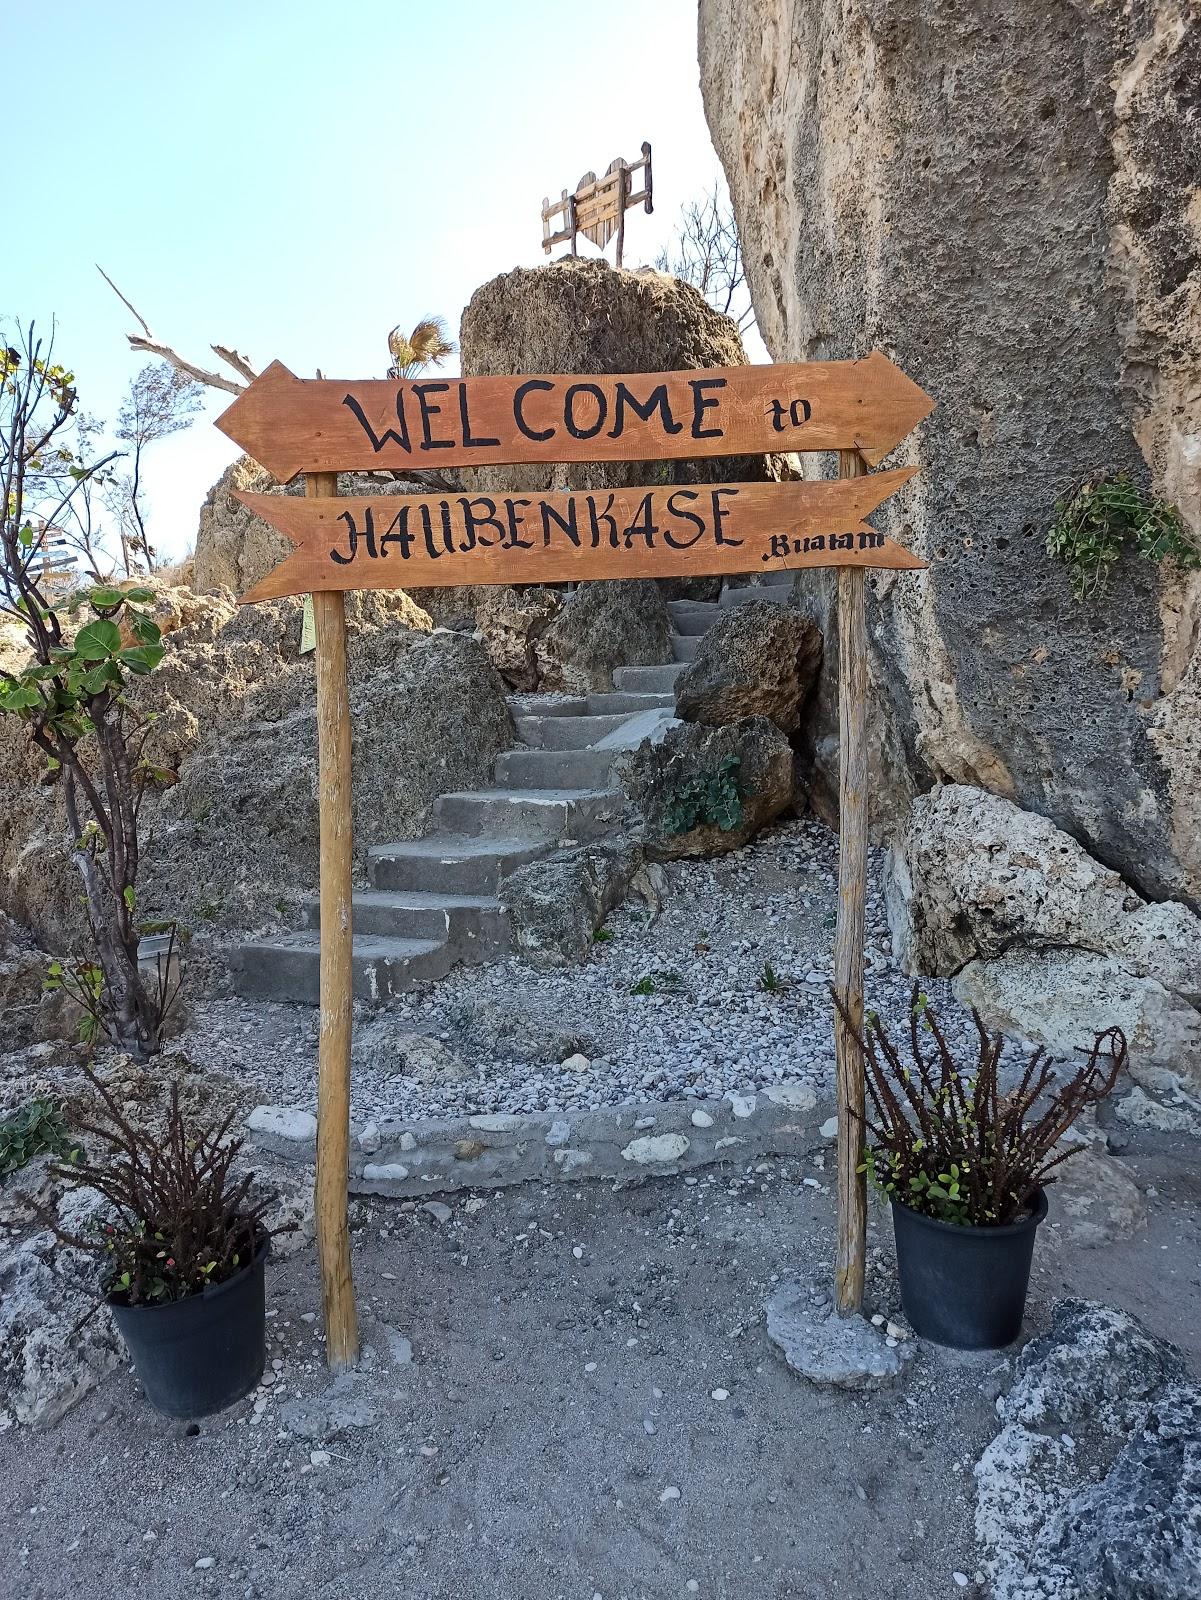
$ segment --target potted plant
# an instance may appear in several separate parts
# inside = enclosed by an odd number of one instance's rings
[[[233,1173],[243,1141],[229,1136],[234,1110],[218,1124],[192,1128],[181,1111],[179,1083],[172,1084],[163,1134],[132,1124],[105,1085],[90,1070],[87,1076],[104,1106],[94,1119],[76,1125],[86,1144],[71,1163],[52,1169],[71,1189],[95,1191],[105,1202],[89,1226],[72,1234],[51,1222],[63,1242],[100,1258],[100,1292],[111,1310],[148,1400],[158,1410],[177,1419],[204,1416],[233,1404],[258,1384],[265,1362],[265,1266],[273,1233],[262,1220],[273,1198],[251,1199],[252,1176]]]
[[[1061,1082],[1042,1048],[1035,1050],[1013,1088],[1000,1087],[1004,1037],[990,1034],[973,1010],[978,1043],[970,1067],[962,1067],[931,1008],[915,987],[911,1007],[907,1064],[874,1012],[860,1041],[865,1056],[867,1097],[865,1171],[891,1202],[903,1309],[918,1336],[959,1349],[1000,1348],[1016,1340],[1022,1325],[1036,1230],[1048,1213],[1047,1191],[1054,1169],[1086,1146],[1057,1146],[1081,1113],[1110,1093],[1127,1061],[1127,1041],[1117,1027],[1098,1033],[1083,1064]]]

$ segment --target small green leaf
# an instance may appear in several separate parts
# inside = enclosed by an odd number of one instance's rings
[[[111,620],[99,619],[81,629],[75,640],[75,653],[86,661],[102,661],[115,655],[121,649],[121,637],[119,628]]]

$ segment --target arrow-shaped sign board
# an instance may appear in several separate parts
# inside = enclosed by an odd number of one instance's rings
[[[297,549],[242,599],[248,602],[314,591],[482,584],[537,584],[595,579],[766,572],[835,564],[913,570],[927,564],[862,520],[913,476],[914,469],[897,469],[852,479],[583,491],[573,493],[302,498],[290,495],[240,493],[237,498],[295,543]]]
[[[394,470],[607,460],[666,460],[765,453],[856,449],[873,466],[900,443],[933,407],[929,397],[878,351],[863,360],[753,366],[628,375],[520,375],[440,379],[343,381],[300,379],[274,361],[217,420],[217,426],[283,483],[302,471]]]

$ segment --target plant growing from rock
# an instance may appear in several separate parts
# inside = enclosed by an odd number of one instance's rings
[[[1066,563],[1077,600],[1104,595],[1108,587],[1111,569],[1129,539],[1143,558],[1159,563],[1169,559],[1185,570],[1201,569],[1201,546],[1188,530],[1176,508],[1143,490],[1127,473],[1120,473],[1080,483],[1069,497],[1059,502],[1045,541],[1048,553]]]
[[[44,1218],[61,1241],[100,1259],[102,1293],[119,1304],[137,1306],[184,1299],[229,1278],[249,1263],[264,1240],[287,1229],[269,1230],[263,1221],[275,1197],[252,1198],[253,1176],[233,1171],[244,1141],[230,1137],[236,1107],[217,1123],[191,1126],[181,1110],[179,1082],[172,1083],[165,1126],[161,1135],[131,1122],[104,1083],[90,1070],[86,1075],[103,1105],[94,1117],[77,1122],[86,1147],[75,1162],[51,1169],[69,1188],[95,1190],[107,1203],[105,1215],[88,1232],[66,1232],[49,1213]]]
[[[978,1039],[974,1062],[962,1066],[927,1002],[915,986],[910,1006],[908,1063],[902,1057],[877,1013],[870,1013],[861,1036],[835,992],[835,1006],[864,1051],[868,1108],[864,1121],[867,1143],[863,1169],[888,1198],[936,1220],[971,1226],[1003,1226],[1025,1215],[1037,1190],[1054,1181],[1053,1170],[1085,1147],[1056,1148],[1061,1138],[1083,1112],[1111,1093],[1128,1058],[1126,1038],[1117,1027],[1098,1033],[1081,1067],[1054,1088],[1055,1070],[1041,1046],[1033,1052],[1015,1089],[1003,1093],[999,1082],[1004,1036],[990,1035],[978,1014],[972,1011]]]
[[[737,755],[725,755],[712,769],[688,778],[678,778],[672,785],[664,806],[664,826],[669,834],[682,834],[701,824],[715,825],[726,833],[737,827],[742,819],[742,801],[737,782],[737,773],[741,763]]]
[[[151,673],[164,655],[158,625],[139,608],[154,597],[148,589],[93,585],[61,603],[53,599],[43,559],[48,539],[74,498],[114,459],[85,460],[71,432],[78,405],[73,375],[54,361],[52,343],[38,338],[31,323],[17,346],[0,349],[0,612],[24,624],[31,655],[23,666],[0,671],[0,713],[19,717],[46,762],[47,780],[60,786],[67,820],[67,848],[81,878],[96,959],[52,972],[50,985],[65,987],[93,1019],[99,1033],[141,1061],[158,1050],[171,995],[162,982],[149,986],[138,969],[138,940],[150,928],[138,921],[139,819],[144,796],[153,786],[174,780],[145,754],[154,718],[138,714],[127,693],[131,680]]]
[[[56,1100],[40,1097],[32,1100],[10,1115],[0,1120],[0,1182],[25,1166],[39,1155],[49,1153],[65,1158],[71,1156],[72,1138],[61,1106]]]

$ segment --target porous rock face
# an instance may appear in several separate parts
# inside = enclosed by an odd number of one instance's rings
[[[594,935],[612,909],[623,902],[639,874],[645,872],[641,847],[631,839],[620,836],[562,849],[520,867],[502,882],[500,892],[520,954],[533,965],[546,968],[562,966],[585,959],[593,946]]]
[[[618,760],[616,771],[630,803],[631,819],[648,858],[658,860],[715,856],[737,849],[798,800],[793,752],[789,741],[767,717],[752,717],[718,728],[684,722],[669,728],[659,742],[647,741]],[[691,800],[711,790],[724,764],[733,762],[730,773],[739,795],[736,818],[727,827],[704,811],[681,827],[682,812],[692,809]]]
[[[106,1307],[95,1308],[85,1286],[95,1264],[79,1252],[58,1246],[49,1232],[34,1235],[0,1260],[0,1418],[37,1427],[50,1427],[119,1363],[119,1342]]]
[[[1167,1067],[1201,1076],[1201,919],[1181,903],[1148,904],[1112,871],[1089,856],[1074,839],[1047,820],[983,790],[948,784],[915,799],[908,823],[892,847],[886,873],[886,899],[896,955],[906,972],[955,977],[956,993],[993,1027],[1045,1043],[1067,1055],[1108,1026],[1122,1027],[1138,1066]]]
[[[633,579],[624,581],[601,580],[583,584],[568,596],[547,627],[536,640],[535,649],[542,689],[582,692],[611,690],[614,669],[624,664],[657,665],[671,661],[670,624],[665,603],[654,581]]]
[[[977,1483],[976,1532],[991,1596],[1003,1600],[1185,1600],[1194,1595],[1201,1564],[1201,1394],[1174,1348],[1148,1335],[1131,1315],[1099,1304],[1069,1300],[1056,1307],[1051,1331],[1028,1344],[1019,1358],[1015,1384],[999,1405],[1003,1428],[974,1469]]]
[[[811,618],[773,603],[752,601],[730,609],[704,636],[696,657],[681,674],[675,685],[677,715],[682,719],[717,726],[749,716],[766,715],[786,734],[794,734],[800,726],[801,709],[817,678],[822,655],[822,635]]]
[[[934,0],[700,0],[701,83],[711,130],[730,183],[760,328],[774,360],[855,357],[880,347],[932,395],[938,407],[897,455],[922,474],[873,518],[933,564],[926,575],[876,575],[868,581],[873,659],[877,822],[895,823],[912,793],[939,779],[983,786],[1049,816],[1149,896],[1201,900],[1201,580],[1184,581],[1128,554],[1117,565],[1108,599],[1077,603],[1043,540],[1057,497],[1098,469],[1145,476],[1201,525],[1201,283],[1196,100],[1201,89],[1201,18],[1195,7],[1140,0],[1001,0],[987,8]],[[835,790],[834,649],[827,649],[817,752],[827,802]],[[831,584],[808,585],[823,621],[832,609]]]
[[[166,635],[167,651],[160,668],[133,688],[138,707],[157,716],[147,754],[177,781],[146,796],[139,906],[147,917],[174,916],[194,935],[224,928],[253,929],[286,920],[294,903],[317,883],[316,716],[312,657],[299,655],[302,603],[292,598],[237,609],[227,597],[170,591],[183,622]],[[430,631],[429,618],[401,591],[348,596],[349,671],[354,753],[354,818],[357,849],[422,833],[429,804],[443,791],[486,782],[495,758],[515,737],[501,682],[479,641],[467,635]],[[29,752],[26,730],[12,717],[0,719],[0,909],[30,930],[41,947],[58,955],[83,946],[78,879],[67,857],[65,817],[59,787],[41,782],[42,763]]]

